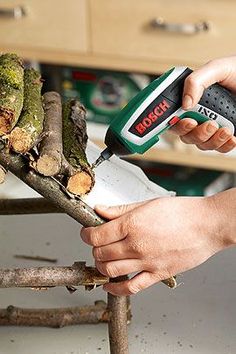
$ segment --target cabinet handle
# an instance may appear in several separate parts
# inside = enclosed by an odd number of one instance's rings
[[[184,34],[191,35],[201,32],[209,31],[210,27],[209,23],[206,21],[201,21],[197,23],[170,23],[166,22],[163,18],[159,17],[150,21],[150,24],[151,28],[156,29],[160,29],[167,32],[171,32]]]
[[[24,7],[22,6],[16,6],[12,8],[1,8],[0,6],[0,20],[1,18],[16,19],[20,19],[26,16],[26,12]]]

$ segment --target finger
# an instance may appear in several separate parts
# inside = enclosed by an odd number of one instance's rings
[[[183,142],[187,144],[200,144],[207,141],[208,140],[215,134],[218,128],[218,124],[216,122],[212,121],[208,122],[205,122],[195,128],[189,133],[180,137]]]
[[[94,247],[93,250],[93,255],[96,261],[101,261],[103,262],[108,261],[112,261],[131,258],[137,258],[137,255],[134,250],[130,249],[127,247],[127,243],[123,242],[118,242],[100,247]]]
[[[170,131],[179,136],[180,136],[184,135],[188,133],[193,129],[199,124],[193,119],[189,118],[186,118],[182,119],[170,129]]]
[[[235,137],[231,137],[226,143],[216,150],[221,153],[225,153],[229,152],[235,148],[236,146],[236,139]]]
[[[139,272],[144,269],[141,261],[137,259],[125,259],[127,260],[122,260],[107,262],[100,262],[96,261],[96,268],[103,274],[111,278],[113,278],[124,275],[127,275],[134,272]]]
[[[103,289],[114,295],[118,296],[122,296],[120,295],[126,296],[138,293],[138,292],[147,288],[152,285],[161,280],[162,279],[159,279],[157,275],[149,272],[143,271],[135,276],[131,279],[122,282],[114,283],[108,283],[103,286]]]
[[[128,212],[133,210],[138,207],[146,203],[146,201],[143,202],[135,203],[125,205],[111,206],[100,205],[96,205],[94,209],[97,212],[102,216],[107,219],[111,220],[117,218],[122,215]]]
[[[125,229],[126,227],[126,223],[122,222],[122,220],[113,220],[115,221],[110,221],[100,226],[92,227],[82,228],[80,234],[83,241],[89,245],[97,247],[104,246],[121,240],[125,238],[127,234]]]
[[[222,146],[229,140],[231,139],[232,135],[228,128],[219,128],[214,135],[208,140],[207,141],[197,145],[198,148],[202,150],[216,150],[220,148]]]
[[[204,89],[217,82],[221,83],[223,85],[227,88],[231,89],[235,88],[235,84],[230,78],[232,67],[236,64],[236,60],[232,56],[232,59],[227,58],[225,59],[216,59],[209,62],[193,72],[193,73],[189,75],[185,81],[183,95],[183,109],[189,109],[193,107],[197,104],[201,97],[203,93]],[[230,64],[232,60],[232,65]]]

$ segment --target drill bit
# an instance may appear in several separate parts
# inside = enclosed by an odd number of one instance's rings
[[[106,160],[108,160],[113,154],[107,147],[106,149],[102,151],[102,152],[98,158],[92,165],[92,169],[97,168],[100,164]]]

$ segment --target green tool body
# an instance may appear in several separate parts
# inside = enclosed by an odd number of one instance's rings
[[[218,84],[213,84],[205,90],[199,102],[193,109],[186,111],[182,110],[182,97],[185,78],[193,71],[186,67],[174,67],[152,82],[135,96],[121,111],[113,120],[107,131],[105,139],[105,143],[107,147],[101,154],[98,160],[95,162],[94,167],[98,166],[101,162],[107,159],[114,154],[120,156],[136,153],[142,154],[158,142],[159,136],[174,125],[181,119],[187,117],[193,118],[200,124],[208,120],[213,120],[217,122],[220,127],[228,127],[234,136],[236,133],[236,101],[230,92]]]

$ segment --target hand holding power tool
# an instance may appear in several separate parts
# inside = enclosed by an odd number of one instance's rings
[[[214,84],[208,87],[204,92],[199,102],[193,109],[186,111],[182,109],[182,98],[185,79],[189,76],[192,70],[185,67],[176,67],[163,74],[162,76],[155,80],[137,95],[126,105],[112,122],[106,134],[105,141],[107,147],[96,161],[93,166],[96,167],[103,161],[108,159],[114,154],[121,156],[136,153],[142,154],[158,142],[160,135],[173,126],[182,119],[187,117],[192,118],[200,124],[209,120],[213,120],[218,123],[219,127],[226,127],[231,131],[232,135],[236,136],[236,101],[230,92],[218,84]]]
[[[93,228],[83,228],[81,234],[84,241],[93,247],[93,253],[98,270],[105,275],[112,277],[116,277],[127,274],[136,273],[128,279],[118,283],[111,282],[103,286],[105,290],[115,295],[130,295],[148,287],[174,274],[178,274],[195,267],[201,264],[214,254],[236,243],[235,231],[236,225],[235,211],[236,205],[236,187],[210,197],[191,197],[159,198],[143,203],[124,205],[112,207],[102,206],[96,206],[96,210],[101,216],[110,221],[103,225]],[[195,106],[200,99],[199,105],[203,105],[201,98],[203,91],[203,87],[207,87],[213,83],[219,82],[230,90],[236,93],[236,56],[211,61],[197,70],[184,83],[184,107],[189,108],[194,107],[191,111],[196,113]],[[226,128],[220,128],[212,135],[207,133],[207,128],[214,125],[208,123],[194,128],[191,132],[187,127],[188,119],[184,122],[179,122],[174,130],[179,130],[180,135],[188,136],[191,142],[191,136],[203,141],[201,131],[209,139],[202,144],[208,144],[212,141],[210,147],[217,149],[218,145],[222,151],[235,147],[235,137],[228,134],[226,139],[220,138],[222,132],[226,132]],[[219,97],[225,93],[217,93],[216,101],[213,96],[212,108],[208,106],[210,110],[220,116],[227,111],[222,109],[224,102],[227,110],[231,109],[232,118],[234,105],[233,98]],[[193,103],[187,107],[186,97],[192,98]],[[178,100],[182,101],[182,92],[180,92]],[[181,101],[176,109],[181,109]],[[137,101],[137,105],[133,112],[140,106]],[[212,98],[210,92],[204,91],[210,94],[207,98]],[[215,111],[218,106],[221,110]],[[121,137],[122,144],[125,138]],[[185,135],[184,131],[190,132]],[[223,125],[222,121],[217,123]],[[124,127],[122,116],[121,121]],[[162,86],[162,95],[164,90]]]

